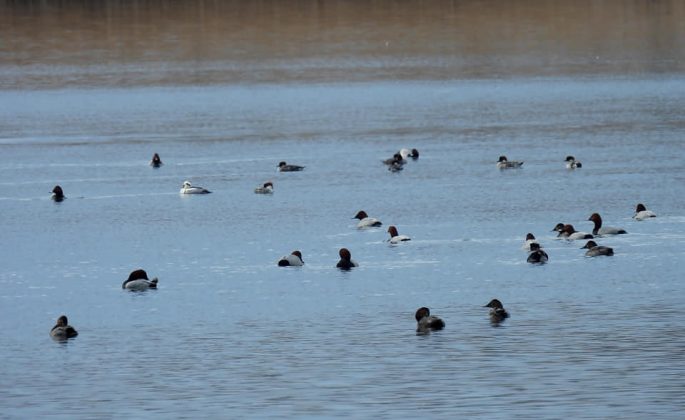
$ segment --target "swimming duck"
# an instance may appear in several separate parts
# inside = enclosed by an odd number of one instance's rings
[[[508,161],[507,157],[503,155],[501,156],[500,156],[497,164],[497,168],[502,169],[516,168],[520,168],[524,163],[523,161]]]
[[[180,194],[207,194],[212,192],[202,187],[192,186],[189,181],[184,181],[183,185],[180,191]]]
[[[281,172],[302,171],[305,167],[303,166],[285,164],[287,163],[285,161],[281,161],[278,166],[278,170]]]
[[[50,330],[50,336],[56,339],[65,340],[69,338],[75,337],[79,334],[72,326],[68,325],[68,319],[65,315],[61,315],[58,319],[55,326]]]
[[[282,267],[289,266],[300,266],[304,265],[304,260],[303,262],[301,251],[297,250],[291,253],[290,255],[282,257],[278,262],[278,266]]]
[[[354,216],[353,220],[354,219],[360,219],[356,227],[359,228],[378,227],[382,225],[381,221],[375,218],[369,217],[365,211],[361,210]]]
[[[267,182],[262,185],[262,186],[255,188],[254,192],[258,194],[272,194],[273,192],[273,186],[272,182]]]
[[[411,240],[412,239],[405,235],[399,235],[396,227],[394,226],[389,226],[387,231],[390,235],[389,243],[394,244],[398,244],[402,242]]]
[[[588,220],[594,222],[594,228],[592,232],[594,236],[601,235],[609,235],[624,234],[628,233],[623,229],[621,228],[611,227],[602,227],[602,220],[601,216],[597,213],[593,213]]]
[[[558,237],[563,238],[570,240],[588,239],[592,239],[594,235],[584,232],[580,232],[575,230],[574,226],[570,224],[565,224],[559,232]]]
[[[403,157],[400,152],[396,152],[391,158],[382,161],[384,164],[389,165],[395,165],[393,164],[403,165],[407,162],[406,161]]]
[[[419,151],[417,149],[413,148],[410,155],[408,156],[410,157],[414,160],[417,160],[419,157]]]
[[[151,289],[157,289],[158,278],[154,278],[151,280],[149,280],[146,272],[142,269],[138,269],[131,272],[128,278],[122,285],[122,289],[135,290],[137,291]]]
[[[498,323],[509,317],[508,312],[504,308],[501,302],[497,299],[492,299],[488,304],[483,306],[486,307],[491,308],[489,312],[490,320],[494,323]]]
[[[56,202],[60,202],[64,200],[67,197],[65,197],[62,189],[61,186],[57,185],[53,188],[51,198]]]
[[[527,233],[522,249],[527,250],[525,251],[530,251],[530,245],[533,243],[538,243],[535,237],[532,233]]]
[[[541,246],[537,243],[532,243],[530,246],[530,253],[527,259],[527,263],[538,264],[543,264],[547,262],[549,258],[546,252],[539,247]]]
[[[636,208],[636,212],[633,218],[639,221],[644,220],[650,218],[656,217],[655,213],[651,211],[646,209],[645,205],[641,203],[639,203]]]
[[[440,318],[436,316],[431,316],[429,308],[425,307],[422,307],[417,310],[415,314],[415,318],[417,322],[417,332],[422,333],[427,333],[433,331],[442,330],[445,326],[445,322]]]
[[[590,240],[580,249],[588,249],[588,251],[584,254],[589,257],[602,256],[611,256],[615,254],[612,248],[604,246],[598,246],[595,241]]]
[[[354,267],[358,267],[357,263],[351,259],[351,254],[349,250],[345,248],[340,248],[339,253],[340,259],[336,266],[338,268],[345,270],[349,270]]]
[[[575,160],[574,156],[568,155],[565,160],[566,162],[566,168],[569,169],[574,169],[583,167],[581,162],[576,160]]]
[[[159,155],[157,154],[159,153],[154,153],[154,154],[150,162],[150,166],[151,166],[154,168],[158,168],[162,166],[163,164]]]

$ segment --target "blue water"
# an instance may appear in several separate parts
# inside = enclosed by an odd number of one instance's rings
[[[0,225],[4,255],[0,278],[0,359],[0,406],[6,418],[297,417],[452,418],[456,417],[529,418],[679,418],[685,406],[685,342],[682,267],[685,257],[685,178],[682,161],[685,120],[685,78],[677,75],[625,77],[536,78],[233,85],[0,91]],[[597,241],[615,249],[614,257],[585,259],[581,242],[558,241],[551,230],[560,221],[589,232],[592,212],[600,212],[606,224],[625,228],[629,234]],[[414,310],[427,305],[448,324],[444,331],[417,337]],[[122,291],[121,282],[137,267],[159,278],[159,290],[140,293]],[[521,246],[527,232],[536,234],[551,258],[548,265],[531,267]],[[380,162],[402,147],[418,148],[422,157],[392,174]],[[52,342],[48,332],[60,314],[66,314],[80,335],[66,343]],[[502,300],[512,317],[493,328],[483,307],[494,296]],[[385,222],[382,228],[358,232],[352,217],[361,209]],[[334,269],[339,248],[348,247],[360,267],[346,273]],[[296,249],[303,251],[304,268],[278,268],[275,261]],[[494,165],[500,154],[526,162],[521,170],[499,171]],[[184,179],[214,191],[206,196],[179,196]],[[392,224],[412,241],[391,247],[385,230]],[[638,201],[659,215],[641,223],[631,219]],[[280,160],[307,166],[302,173],[277,173]],[[253,189],[269,179],[275,184],[273,196],[254,195]],[[583,169],[567,171],[563,159],[570,153],[583,162]],[[50,190],[59,183],[68,198],[60,204],[50,200]],[[156,170],[146,164],[156,151],[166,165]]]

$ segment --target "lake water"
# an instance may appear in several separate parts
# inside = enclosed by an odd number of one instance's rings
[[[262,2],[104,2],[88,6],[79,3],[7,2],[0,6],[0,201],[3,262],[0,272],[0,405],[2,418],[200,418],[272,417],[439,418],[680,418],[685,407],[685,341],[682,270],[685,259],[685,68],[685,8],[681,2]],[[590,232],[593,212],[600,212],[606,224],[625,228],[629,234],[597,240],[615,249],[614,257],[585,258],[582,243],[556,239],[552,228],[560,221]],[[122,281],[137,267],[159,278],[159,290],[137,293],[121,290]],[[446,321],[445,331],[416,336],[414,311],[424,305]],[[521,245],[527,232],[534,232],[551,258],[545,266],[528,265]],[[392,174],[380,163],[402,147],[419,149],[421,157]],[[54,342],[48,334],[60,314],[66,314],[80,336],[67,342]],[[512,315],[499,326],[491,325],[484,305],[497,296]],[[358,231],[352,218],[362,208],[385,223],[382,228]],[[348,247],[360,267],[346,273],[335,269],[340,247]],[[278,268],[276,260],[296,249],[302,250],[305,267]],[[178,192],[184,179],[214,191],[206,196],[181,196]],[[521,170],[498,171],[494,163],[500,154],[526,162]],[[641,223],[632,219],[636,203],[643,202],[659,216]],[[389,224],[413,239],[396,247],[387,244]],[[277,173],[280,160],[307,166],[303,172]],[[50,190],[59,183],[68,198],[60,204],[50,200]],[[581,160],[584,168],[569,172],[563,162],[567,154]],[[274,195],[254,195],[253,188],[271,179]],[[154,151],[165,161],[159,170],[147,165]]]

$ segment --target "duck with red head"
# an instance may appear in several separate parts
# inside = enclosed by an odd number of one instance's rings
[[[591,239],[593,238],[593,235],[585,232],[580,232],[575,230],[574,226],[570,224],[563,225],[563,227],[558,236],[559,237],[564,238],[568,240]]]
[[[492,323],[497,324],[503,321],[510,316],[504,308],[501,302],[497,299],[492,299],[488,304],[483,306],[486,307],[491,308],[489,312],[490,319]]]
[[[530,253],[527,259],[527,263],[538,264],[544,264],[549,260],[547,253],[541,249],[540,245],[536,243],[530,244]]]
[[[303,261],[301,252],[298,250],[294,250],[290,255],[282,257],[278,262],[278,266],[282,267],[293,266],[304,266],[304,261]]]
[[[61,315],[58,319],[55,326],[50,330],[50,336],[58,340],[65,340],[69,338],[75,337],[79,334],[72,326],[68,325],[68,319],[65,315]]]
[[[369,217],[367,213],[363,210],[360,210],[354,217],[353,219],[360,219],[356,227],[359,228],[379,227],[382,225],[381,221],[375,218]]]
[[[417,310],[415,314],[415,318],[417,322],[417,333],[424,334],[433,331],[442,330],[445,326],[445,322],[439,317],[430,315],[430,309],[426,307],[422,307]]]
[[[269,181],[265,183],[262,186],[255,188],[254,192],[258,194],[272,194],[273,192],[273,183]]]
[[[154,153],[154,154],[149,164],[154,168],[158,168],[162,166],[163,164],[160,157],[158,153]]]
[[[636,211],[633,217],[636,220],[640,221],[656,217],[655,213],[651,211],[646,209],[645,205],[641,203],[639,203],[636,207]]]
[[[590,240],[580,249],[589,249],[584,255],[588,257],[605,256],[610,256],[614,255],[613,248],[608,247],[604,246],[600,246],[594,241]]]
[[[342,270],[349,270],[354,267],[358,267],[357,263],[351,259],[351,255],[350,251],[346,248],[340,248],[339,253],[340,259],[337,264],[336,267]]]
[[[136,291],[140,291],[150,289],[157,289],[158,280],[156,277],[149,281],[146,271],[139,269],[131,272],[128,278],[122,285],[122,289],[126,289]]]
[[[601,216],[597,213],[593,213],[588,220],[594,222],[594,228],[592,232],[594,236],[601,235],[611,235],[624,234],[628,233],[623,229],[621,228],[611,227],[602,227],[602,220]]]
[[[67,197],[65,197],[62,189],[61,186],[57,185],[53,188],[51,198],[56,202],[60,202],[64,200]]]
[[[405,235],[399,235],[396,227],[394,226],[389,226],[388,230],[387,231],[390,235],[389,243],[394,244],[398,244],[402,242],[411,240],[412,239]]]

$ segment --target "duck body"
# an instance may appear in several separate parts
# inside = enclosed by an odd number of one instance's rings
[[[633,218],[639,221],[645,220],[651,218],[656,217],[655,213],[649,210],[648,211],[644,205],[644,204],[641,203],[637,205],[635,214]]]
[[[278,266],[282,267],[293,266],[304,266],[304,260],[303,262],[301,251],[297,250],[291,253],[290,255],[282,257],[278,262]]]
[[[574,157],[569,155],[570,156],[567,156],[565,160],[567,169],[575,169],[583,167],[581,162],[576,160]]]
[[[61,186],[57,185],[53,188],[51,199],[55,201],[55,202],[59,202],[63,201],[66,197],[65,197],[62,189]]]
[[[159,155],[157,154],[159,153],[154,153],[154,154],[149,164],[154,168],[158,168],[162,166],[163,164]]]
[[[412,239],[405,235],[399,235],[396,227],[394,226],[389,226],[388,230],[387,231],[390,235],[389,243],[394,244],[398,244]]]
[[[287,164],[285,161],[281,161],[278,166],[278,170],[281,172],[288,172],[301,171],[305,168],[304,166],[294,165]]]
[[[358,267],[357,263],[351,259],[351,254],[349,250],[345,248],[341,248],[339,251],[340,260],[338,262],[336,266],[338,268],[346,271],[352,269],[350,268]]]
[[[149,281],[146,271],[139,269],[131,272],[128,278],[122,285],[122,289],[124,289],[136,291],[140,291],[150,289],[157,289],[158,280],[156,277]]]
[[[539,244],[531,244],[530,248],[531,251],[527,258],[527,262],[533,264],[544,264],[548,262],[549,258],[546,252],[540,248]]]
[[[369,217],[365,211],[361,210],[353,217],[359,220],[357,227],[358,228],[380,227],[382,225],[381,221],[375,218]]]
[[[593,213],[588,220],[594,222],[594,228],[592,232],[594,236],[600,235],[598,236],[610,235],[625,234],[628,232],[622,228],[610,227],[602,227],[602,220],[601,216],[597,213]]]
[[[66,340],[66,339],[75,337],[79,334],[72,326],[68,325],[68,321],[67,316],[63,315],[58,318],[56,325],[52,328],[50,332],[50,336],[56,339],[61,340]]]
[[[509,317],[508,313],[504,308],[501,302],[497,299],[492,299],[488,304],[483,306],[490,308],[489,315],[491,322],[496,323],[502,322],[504,320]]]
[[[576,231],[572,224],[564,224],[559,230],[559,225],[555,226],[555,230],[559,232],[558,237],[570,240],[592,239],[594,235],[584,232]]]
[[[194,186],[188,181],[185,181],[180,191],[180,194],[208,194],[212,192],[202,187]]]
[[[589,241],[580,249],[589,249],[584,255],[588,257],[605,256],[613,256],[614,254],[613,248],[608,247],[604,246],[599,246],[593,241]]]
[[[431,316],[429,308],[425,307],[422,307],[417,310],[415,314],[415,318],[417,322],[417,333],[427,333],[431,331],[436,331],[444,329],[445,323],[442,319],[436,316]]]
[[[272,182],[267,182],[262,185],[262,186],[255,188],[254,192],[258,194],[272,194],[273,192],[273,186]]]
[[[522,161],[509,161],[506,156],[502,155],[499,159],[497,163],[497,168],[502,169],[506,169],[519,168],[525,163]]]

